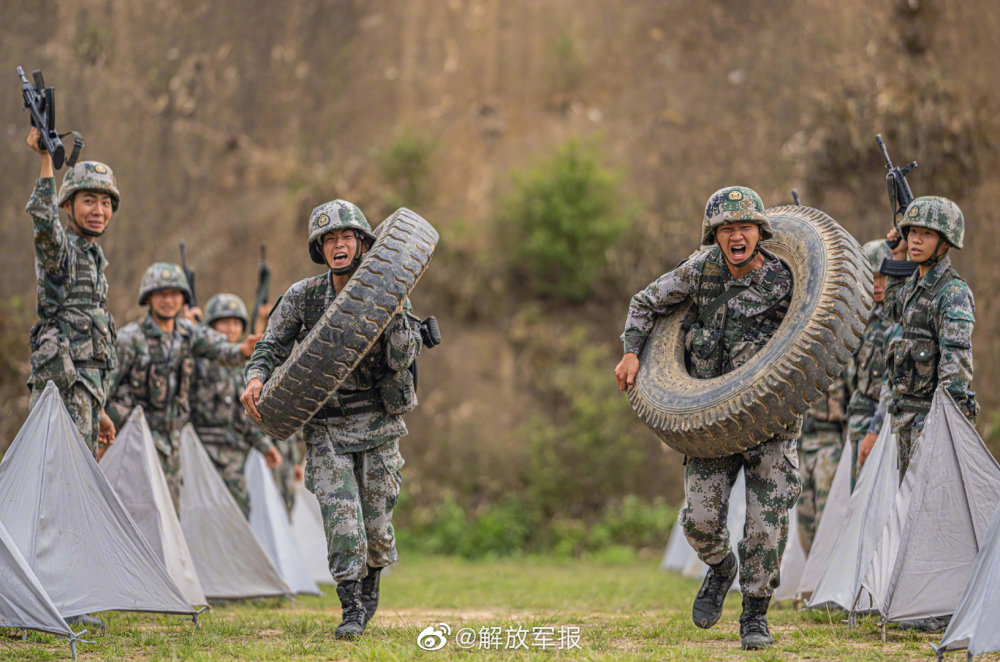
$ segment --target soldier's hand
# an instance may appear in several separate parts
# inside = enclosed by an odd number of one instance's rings
[[[41,138],[41,134],[38,128],[32,126],[26,139],[27,145],[34,151],[42,155],[46,154],[46,150],[40,145]]]
[[[634,386],[635,378],[639,368],[639,363],[638,356],[634,353],[630,352],[625,354],[614,370],[618,387],[620,391],[626,391]]]
[[[887,241],[892,242],[899,239],[899,242],[895,248],[891,249],[893,260],[900,261],[905,261],[908,259],[907,252],[907,242],[894,227],[886,234]]]
[[[116,436],[116,432],[114,424],[108,415],[102,410],[99,421],[98,440],[100,446],[107,446],[112,444]],[[99,448],[99,451],[102,455],[104,450]]]
[[[254,378],[247,384],[246,388],[240,398],[240,400],[249,416],[256,421],[261,421],[262,417],[257,409],[256,404],[260,396],[262,388],[262,381],[258,378]]]
[[[240,350],[245,357],[249,358],[251,355],[257,342],[262,338],[262,334],[256,333],[247,336],[240,344]]]
[[[302,482],[304,479],[304,467],[301,465],[295,465],[293,469],[293,476],[295,482]]]
[[[863,466],[867,458],[873,449],[877,436],[875,433],[867,433],[862,442],[859,448],[859,468]]]
[[[280,453],[277,448],[272,447],[272,448],[268,450],[265,456],[267,467],[272,469],[280,465],[283,461]]]
[[[201,308],[197,306],[190,306],[185,303],[183,313],[184,317],[193,323],[200,323],[203,316],[203,312]]]

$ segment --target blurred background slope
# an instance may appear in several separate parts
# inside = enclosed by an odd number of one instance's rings
[[[0,66],[9,75],[0,107],[3,275],[0,281],[0,448],[10,442],[26,414],[27,335],[35,303],[30,220],[23,210],[39,165],[24,143],[27,126],[13,68],[40,69],[56,88],[58,129],[79,129],[88,141],[83,158],[107,161],[117,173],[124,201],[102,243],[110,262],[111,306],[120,327],[141,314],[135,300],[140,273],[154,260],[178,260],[177,241],[186,239],[201,301],[221,290],[253,296],[259,241],[267,241],[275,298],[291,283],[316,271],[305,250],[305,225],[311,207],[338,196],[358,203],[374,225],[401,204],[417,210],[442,232],[437,257],[412,297],[417,313],[440,318],[446,344],[420,358],[422,407],[408,417],[407,490],[399,528],[431,548],[468,554],[554,548],[572,554],[615,541],[658,547],[666,511],[682,497],[681,462],[635,419],[611,377],[629,296],[696,248],[703,203],[713,190],[733,182],[754,186],[768,205],[789,204],[795,186],[806,204],[825,210],[863,241],[883,235],[890,225],[883,166],[873,136],[882,132],[897,162],[920,161],[910,180],[914,193],[952,196],[965,211],[969,242],[953,259],[977,295],[976,386],[984,410],[979,428],[998,449],[998,275],[994,225],[1000,192],[995,151],[1000,94],[994,82],[1000,12],[991,0],[777,1],[417,0],[256,2],[45,0],[4,3]]]

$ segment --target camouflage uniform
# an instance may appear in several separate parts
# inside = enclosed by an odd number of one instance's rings
[[[207,358],[199,358],[194,360],[194,374],[190,401],[192,422],[198,435],[244,515],[249,517],[250,501],[244,474],[245,462],[251,446],[265,455],[275,444],[252,422],[239,400],[245,387],[242,366],[227,367]],[[213,297],[206,303],[204,324],[210,327],[214,321],[228,317],[240,319],[245,329],[247,322],[246,305],[234,294],[221,294]]]
[[[884,354],[885,346],[893,325],[885,314],[883,303],[879,301],[873,308],[861,338],[861,342],[849,361],[846,377],[848,391],[851,395],[848,407],[848,433],[851,441],[852,457],[851,491],[853,492],[859,470],[859,454],[860,446],[870,427],[879,403],[882,385],[886,382]],[[875,240],[864,244],[863,250],[875,273],[880,273],[884,259],[892,259],[892,254],[885,240]]]
[[[951,266],[947,252],[924,277],[917,270],[908,278],[888,278],[885,296],[885,308],[891,320],[901,325],[901,333],[889,341],[886,351],[886,367],[891,387],[882,391],[893,420],[899,451],[900,481],[904,477],[915,442],[921,430],[935,391],[940,388],[946,390],[973,424],[980,410],[970,386],[973,376],[972,335],[975,318],[974,298],[968,285]],[[924,196],[914,200],[907,208],[899,227],[906,234],[911,226],[926,227],[937,231],[953,248],[961,249],[964,235],[964,219],[957,205],[948,199],[932,196]],[[881,417],[876,416],[871,431],[877,432],[881,425]]]
[[[31,330],[31,372],[28,382],[31,392],[30,407],[35,405],[49,379],[55,383],[70,414],[92,452],[97,455],[100,414],[106,401],[110,375],[116,364],[114,320],[107,308],[108,283],[104,273],[108,263],[100,246],[89,241],[71,227],[65,229],[59,220],[54,178],[44,178],[37,181],[26,208],[34,222],[35,266],[37,281],[37,309],[39,320]],[[109,194],[116,210],[120,199],[115,178],[109,167],[97,162],[88,161],[79,163],[67,171],[57,203],[62,205],[78,191],[91,190]]]
[[[844,424],[847,395],[844,379],[837,379],[831,384],[824,397],[812,406],[804,418],[800,440],[800,468],[802,480],[802,488],[797,507],[799,540],[805,553],[809,554],[844,446]]]
[[[287,510],[290,516],[294,505],[295,479],[294,473],[295,467],[303,464],[306,455],[304,435],[301,429],[283,441],[276,441],[275,444],[281,454],[283,461],[278,467],[274,468],[273,472]]]
[[[401,416],[386,412],[387,393],[399,393],[399,384],[410,384],[404,405],[393,400],[393,411],[407,411],[417,404],[409,369],[420,347],[419,330],[408,319],[405,313],[394,316],[371,350],[320,412],[303,427],[307,450],[306,484],[320,502],[326,531],[330,571],[337,584],[364,579],[369,568],[383,568],[398,560],[391,517],[400,489],[403,463],[397,441],[408,432]],[[262,339],[258,342],[245,370],[247,383],[256,378],[266,383],[276,368],[288,358],[295,342],[302,340],[336,298],[331,271],[296,282],[275,304]],[[324,262],[321,252],[313,249],[320,237],[338,227],[357,228],[370,238],[372,230],[356,205],[337,200],[317,207],[311,215],[309,245],[315,261]]]
[[[640,353],[658,316],[666,315],[688,300],[694,300],[686,322],[685,343],[693,376],[713,379],[745,364],[767,343],[784,317],[791,299],[793,286],[791,271],[777,258],[762,248],[763,266],[733,280],[719,246],[709,246],[696,253],[632,298],[622,339],[625,353]],[[740,582],[744,595],[767,599],[779,583],[780,560],[787,540],[789,512],[800,492],[799,461],[795,440],[799,432],[797,426],[746,451],[721,458],[686,458],[685,489],[687,504],[680,516],[687,539],[705,564],[721,564],[732,548],[726,523],[730,492],[741,467],[745,472],[747,500],[745,538],[739,542]],[[750,189],[732,187],[720,190],[710,198],[703,227],[703,246],[714,243],[714,229],[742,217],[758,221],[762,240],[771,237],[759,196]],[[727,211],[746,211],[738,216],[723,214]]]
[[[196,357],[211,359],[225,366],[240,366],[245,359],[238,344],[227,342],[223,335],[207,327],[195,325],[181,316],[176,317],[174,333],[165,335],[149,312],[141,321],[128,324],[119,333],[117,347],[118,365],[111,378],[107,412],[117,427],[122,426],[135,406],[142,405],[156,445],[175,507],[179,509],[181,470],[179,461],[180,431],[190,418],[190,393]],[[184,274],[176,264],[156,263],[148,269],[140,286],[139,305],[145,305],[151,293],[159,289],[180,289],[189,300],[190,294]]]

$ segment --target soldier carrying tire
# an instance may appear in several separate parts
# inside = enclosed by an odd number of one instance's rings
[[[683,336],[692,376],[702,379],[716,378],[745,364],[768,342],[786,315],[793,295],[792,272],[778,257],[760,245],[773,234],[761,197],[749,187],[731,186],[718,190],[708,200],[703,221],[702,245],[709,248],[697,253],[632,297],[623,337],[625,354],[615,370],[618,387],[624,391],[633,387],[640,367],[639,356],[656,321],[690,299],[694,301],[685,321]],[[711,628],[721,616],[724,599],[737,575],[737,563],[731,547],[726,523],[730,492],[741,467],[745,472],[747,488],[746,538],[739,543],[743,612],[739,620],[743,649],[758,649],[774,644],[765,620],[770,598],[779,581],[779,568],[788,533],[789,512],[799,495],[800,482],[796,426],[745,451],[722,457],[687,457],[685,475],[686,506],[680,515],[687,540],[710,569],[693,604],[692,617],[697,627]]]
[[[323,345],[326,356],[304,355],[318,361],[310,369],[318,373],[347,362],[341,354],[362,335],[361,327],[378,336],[364,342],[362,356],[333,395],[304,425],[307,447],[306,484],[320,502],[328,545],[328,560],[343,610],[343,618],[335,633],[338,638],[360,637],[378,607],[380,571],[398,560],[391,515],[400,491],[403,462],[398,441],[408,432],[401,415],[417,406],[410,367],[421,346],[419,326],[408,317],[409,301],[403,296],[381,332],[362,315],[344,315],[343,326],[354,324],[360,328],[350,333],[338,326],[335,344]],[[293,356],[293,344],[302,348],[311,332],[321,330],[340,295],[356,306],[382,306],[371,293],[367,301],[351,293],[352,280],[357,284],[363,271],[371,275],[372,267],[362,265],[362,258],[371,250],[376,238],[361,210],[349,201],[335,200],[314,208],[309,221],[308,248],[311,259],[329,270],[293,284],[275,304],[263,336],[246,366],[246,388],[241,399],[249,415],[259,422],[264,420],[261,409],[267,381],[278,381],[277,370]],[[366,263],[392,263],[382,256],[368,257]],[[392,267],[385,264],[382,272],[392,272]]]

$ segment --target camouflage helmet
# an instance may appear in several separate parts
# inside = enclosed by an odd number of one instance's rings
[[[152,265],[145,271],[140,284],[138,301],[139,305],[146,305],[151,294],[156,291],[171,289],[181,290],[185,303],[190,305],[191,295],[186,277],[180,266],[170,263],[159,262]]]
[[[220,293],[210,298],[205,307],[204,312],[204,323],[210,325],[216,321],[227,318],[234,318],[240,320],[243,325],[243,329],[246,330],[249,319],[246,307],[244,302],[238,295],[227,293]]]
[[[905,237],[908,233],[908,228],[915,226],[922,227],[937,231],[946,241],[957,249],[961,249],[963,245],[964,233],[964,217],[959,207],[952,201],[946,198],[937,196],[921,196],[913,200],[908,206],[898,226]]]
[[[116,178],[111,168],[104,164],[96,161],[83,161],[68,169],[64,176],[63,182],[59,192],[58,206],[62,206],[67,201],[78,191],[95,191],[105,193],[112,197],[112,211],[117,211],[120,200],[120,195]]]
[[[868,260],[874,273],[881,273],[881,268],[885,259],[893,260],[892,252],[886,240],[882,239],[877,239],[865,243],[862,247],[862,253]]]
[[[359,208],[352,203],[339,199],[319,205],[312,211],[308,226],[308,245],[311,258],[316,264],[326,264],[321,247],[320,239],[326,234],[334,230],[344,228],[352,228],[373,243],[375,239],[371,226]]]
[[[753,222],[759,226],[761,239],[768,239],[772,237],[771,227],[760,195],[751,188],[739,186],[727,186],[713,193],[708,200],[703,220],[702,235],[702,245],[711,245],[715,240],[715,230],[722,225],[743,221]]]

